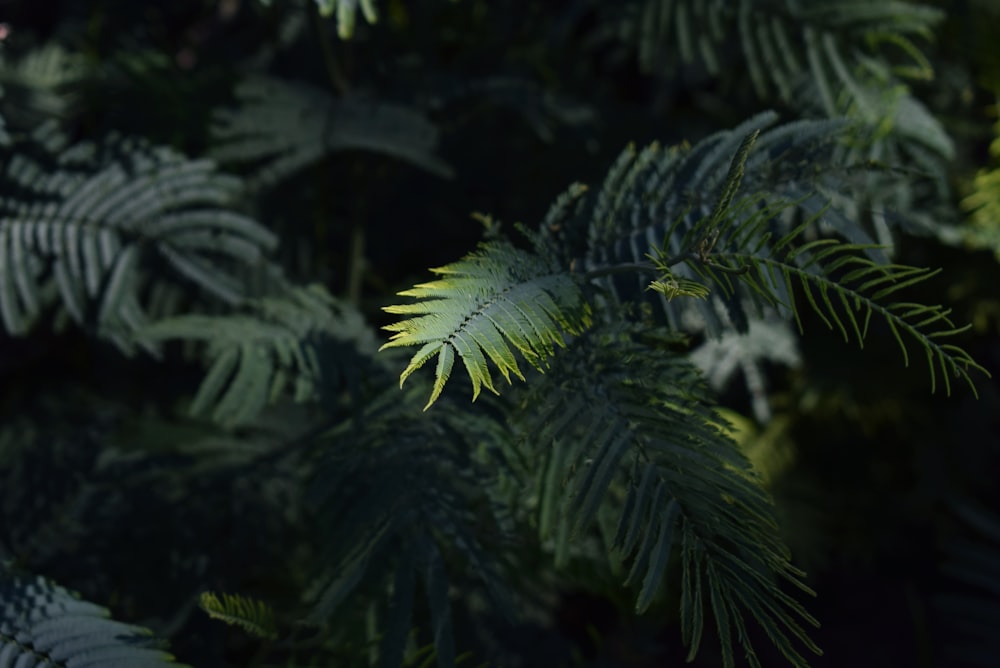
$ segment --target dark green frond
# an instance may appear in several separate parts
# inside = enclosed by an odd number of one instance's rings
[[[578,339],[558,358],[555,368],[528,393],[523,404],[534,408],[520,423],[526,450],[551,449],[536,480],[539,531],[556,542],[556,555],[563,548],[558,544],[589,528],[601,503],[622,508],[612,543],[627,566],[626,583],[637,588],[636,610],[644,611],[674,577],[668,577],[672,554],[678,556],[683,637],[694,657],[702,637],[707,604],[727,652],[726,666],[734,665],[730,646],[739,641],[755,666],[754,652],[743,629],[746,619],[756,619],[787,658],[796,666],[808,665],[792,641],[818,653],[801,625],[816,625],[800,604],[784,592],[782,582],[807,591],[780,540],[771,500],[736,444],[727,437],[723,420],[712,410],[708,395],[700,386],[697,369],[680,354],[644,345],[627,332],[593,330]]]
[[[213,132],[215,143],[212,156],[221,162],[245,164],[254,169],[252,180],[259,186],[271,186],[332,152],[358,149],[377,152],[406,161],[441,176],[450,176],[451,170],[436,153],[439,132],[424,116],[409,108],[348,97],[336,98],[323,90],[302,84],[263,78],[254,78],[241,83],[237,91],[241,104],[237,109],[217,112]]]
[[[395,334],[382,348],[421,345],[401,375],[401,382],[434,356],[438,357],[434,385],[427,407],[438,398],[451,374],[456,356],[462,360],[471,381],[475,400],[482,387],[497,393],[490,370],[490,362],[510,384],[512,375],[523,379],[514,350],[533,367],[541,370],[558,347],[564,346],[564,336],[578,333],[589,325],[589,307],[572,275],[529,252],[517,249],[507,242],[491,242],[460,261],[433,270],[441,279],[419,285],[398,294],[420,300],[410,304],[389,306],[383,310],[396,315],[418,316],[384,327]]]
[[[236,594],[222,593],[221,598],[213,592],[203,592],[199,597],[198,606],[211,617],[241,628],[249,634],[267,639],[274,639],[278,638],[273,610],[265,602]]]
[[[412,607],[416,581],[423,585],[439,667],[454,664],[455,654],[448,590],[450,578],[442,550],[461,557],[500,610],[508,614],[511,606],[500,579],[497,553],[484,545],[480,536],[499,532],[495,503],[487,494],[491,474],[473,454],[482,447],[493,447],[507,432],[501,425],[463,415],[463,408],[446,398],[449,410],[435,417],[420,410],[420,387],[401,392],[392,388],[373,402],[355,424],[345,424],[326,436],[328,454],[312,483],[309,497],[319,513],[323,534],[324,561],[329,565],[314,596],[313,620],[323,621],[340,612],[342,603],[358,590],[376,592],[393,584],[384,614],[386,626],[380,649],[383,659],[401,656],[412,622]]]
[[[922,349],[928,363],[932,392],[936,387],[939,372],[947,394],[951,393],[951,378],[963,379],[976,392],[975,385],[969,374],[972,369],[990,375],[968,353],[946,340],[969,329],[954,325],[950,318],[951,309],[896,300],[906,288],[923,282],[936,275],[937,271],[894,264],[880,264],[865,256],[866,247],[831,239],[803,240],[804,223],[771,245],[761,227],[765,222],[761,219],[752,219],[725,241],[734,249],[717,251],[707,263],[691,263],[694,269],[726,290],[732,290],[737,282],[749,287],[752,294],[765,303],[788,308],[802,327],[795,295],[800,293],[808,306],[817,313],[827,326],[840,332],[845,340],[856,339],[862,347],[874,314],[887,324],[900,348],[905,364],[909,364],[908,342],[915,343]],[[719,272],[719,265],[742,267],[746,270],[736,274]],[[759,239],[755,244],[747,243],[749,239]]]
[[[651,72],[665,72],[670,61],[700,62],[716,77],[743,67],[760,99],[780,100],[806,112],[817,112],[829,118],[849,114],[884,136],[887,116],[891,132],[928,145],[945,157],[952,152],[951,141],[935,119],[927,115],[930,125],[922,135],[917,131],[920,126],[904,108],[918,103],[900,82],[906,79],[928,80],[934,75],[932,66],[920,43],[927,40],[943,17],[941,9],[907,2],[866,3],[853,0],[818,3],[797,3],[744,0],[736,2],[676,0],[639,0],[626,11],[616,11],[623,37],[631,38],[637,46],[640,66]],[[729,47],[738,45],[738,53]]]
[[[210,414],[213,420],[230,427],[253,420],[266,405],[289,394],[297,403],[332,396],[344,388],[356,393],[362,379],[364,362],[375,352],[375,340],[360,314],[332,297],[319,285],[289,290],[285,296],[267,297],[246,302],[243,314],[217,315],[181,315],[154,323],[135,333],[138,340],[149,345],[172,339],[204,342],[209,369],[190,407],[192,415]]]
[[[11,573],[3,566],[0,570],[0,666],[49,666],[67,668],[153,668],[161,666],[177,666],[170,654],[160,649],[160,643],[152,638],[148,630],[112,620],[106,608],[81,600],[69,591],[41,577],[27,577]]]
[[[242,297],[242,284],[230,267],[263,264],[263,254],[276,246],[276,238],[256,221],[226,208],[237,203],[242,188],[238,179],[218,173],[210,160],[189,160],[171,150],[135,141],[116,139],[67,145],[60,133],[49,128],[39,131],[17,154],[6,157],[0,196],[0,314],[7,332],[23,334],[51,303],[58,302],[75,322],[91,326],[126,348],[128,333],[144,325],[147,317],[142,295],[152,276],[162,280],[167,272],[152,272],[157,261],[164,263],[177,276],[219,298],[234,302]]]
[[[577,264],[617,301],[624,302],[650,296],[648,275],[669,267],[670,279],[660,280],[669,287],[681,281],[702,282],[701,277],[680,261],[709,251],[728,227],[765,212],[774,226],[788,226],[795,215],[810,215],[821,208],[827,212],[824,224],[857,243],[872,244],[875,240],[855,219],[828,205],[830,192],[837,192],[833,185],[832,148],[844,126],[832,121],[798,122],[775,126],[776,114],[763,112],[733,129],[710,136],[691,148],[675,147],[665,150],[654,144],[641,151],[627,149],[608,173],[588,218],[580,217],[570,222],[588,226],[587,246]],[[757,307],[737,295],[717,291],[704,301],[668,299],[669,289],[656,302],[670,326],[692,328],[694,323],[714,338],[729,330],[746,331],[749,321],[758,316]],[[658,266],[648,266],[651,253]],[[633,271],[646,265],[648,271]]]

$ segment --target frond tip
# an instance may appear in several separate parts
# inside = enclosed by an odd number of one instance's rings
[[[222,621],[230,625],[238,626],[252,635],[267,639],[277,639],[277,633],[273,610],[262,601],[238,595],[223,593],[221,600],[214,592],[203,592],[199,597],[199,607],[211,617]]]
[[[548,263],[535,254],[518,249],[505,241],[482,244],[478,251],[457,262],[432,270],[441,279],[398,293],[419,300],[411,304],[386,306],[384,311],[393,314],[418,316],[384,327],[394,333],[383,348],[421,345],[400,376],[400,383],[434,356],[438,356],[435,382],[427,408],[439,397],[451,373],[456,355],[462,359],[472,383],[474,400],[483,386],[496,394],[487,358],[510,384],[512,374],[524,380],[511,344],[530,365],[541,370],[557,346],[564,347],[564,335],[576,335],[590,324],[590,311],[579,286],[568,272]]]
[[[960,347],[942,341],[966,331],[967,327],[956,326],[950,319],[951,309],[905,301],[892,301],[901,291],[934,277],[940,271],[895,264],[880,264],[863,255],[869,246],[842,242],[835,239],[819,239],[799,244],[808,221],[780,239],[768,251],[764,245],[756,251],[734,251],[715,254],[715,258],[725,263],[734,263],[749,267],[738,278],[766,303],[788,307],[802,330],[802,322],[795,301],[795,290],[800,290],[809,306],[830,329],[839,331],[845,340],[855,339],[863,346],[873,314],[884,321],[900,348],[905,366],[909,366],[910,357],[906,341],[917,344],[924,351],[930,376],[931,392],[935,391],[940,377],[947,395],[951,394],[951,378],[963,380],[975,394],[977,389],[969,373],[974,370],[989,376],[989,372]],[[729,277],[713,271],[709,265],[697,270],[726,290],[732,285]],[[760,223],[749,221],[742,234]]]

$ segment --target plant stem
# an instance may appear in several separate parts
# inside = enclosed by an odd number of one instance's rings
[[[591,279],[609,275],[629,273],[647,273],[657,275],[661,273],[658,265],[651,262],[640,262],[638,263],[623,263],[589,271],[583,274],[584,279]],[[668,258],[660,263],[661,266],[671,267],[696,258],[689,252],[685,252],[678,255]]]

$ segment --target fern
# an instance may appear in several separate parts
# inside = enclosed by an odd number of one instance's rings
[[[159,649],[147,630],[109,619],[109,612],[104,608],[80,599],[65,589],[43,578],[22,576],[11,572],[4,566],[0,571],[0,665],[21,667],[48,666],[71,668],[90,666],[133,668],[165,666],[177,666],[171,655]]]
[[[444,668],[455,665],[455,642],[444,550],[461,557],[489,592],[495,605],[508,616],[511,605],[500,577],[497,550],[486,549],[480,537],[497,531],[497,510],[485,492],[491,484],[487,467],[474,453],[486,446],[497,448],[506,431],[491,420],[472,419],[458,406],[442,421],[421,412],[417,397],[425,388],[410,389],[401,396],[391,388],[367,403],[367,410],[357,420],[334,429],[320,440],[327,454],[310,490],[310,502],[318,510],[323,536],[323,562],[329,565],[310,598],[314,601],[312,621],[323,622],[339,611],[346,598],[357,590],[385,592],[375,613],[381,619],[380,666],[399,666],[412,623],[416,582],[422,583],[438,665]]]
[[[199,597],[198,606],[211,617],[241,628],[252,635],[271,640],[278,638],[273,610],[266,603],[239,595],[223,593],[221,599],[214,592],[203,592]]]
[[[430,359],[437,355],[436,380],[427,407],[435,402],[451,374],[456,355],[462,360],[472,383],[473,398],[477,397],[482,387],[497,393],[489,368],[490,361],[509,384],[512,375],[524,379],[512,347],[534,368],[543,368],[546,361],[563,342],[564,335],[577,333],[588,325],[589,313],[580,288],[571,276],[535,255],[504,242],[486,243],[475,253],[458,262],[433,270],[442,279],[420,285],[398,294],[423,300],[411,304],[388,306],[383,310],[396,315],[419,316],[386,326],[394,334],[382,348],[421,345],[400,377],[402,382]]]
[[[438,130],[425,118],[409,108],[350,97],[336,98],[322,90],[307,85],[264,78],[252,78],[241,83],[236,90],[241,105],[234,110],[220,110],[216,115],[213,133],[215,145],[210,155],[223,163],[249,163],[256,166],[250,181],[259,187],[268,187],[332,152],[347,150],[373,151],[406,161],[440,176],[450,177],[452,171],[435,153],[438,140]]]
[[[811,221],[807,221],[772,244],[763,228],[767,217],[757,217],[737,227],[721,243],[726,247],[745,250],[713,250],[711,262],[688,262],[691,267],[727,292],[733,291],[736,281],[748,286],[765,304],[789,307],[802,330],[802,323],[794,300],[795,288],[800,289],[807,303],[829,328],[838,330],[846,341],[855,338],[862,347],[873,315],[877,315],[887,324],[900,348],[905,364],[910,364],[906,340],[917,344],[926,355],[932,391],[936,388],[937,369],[950,396],[952,377],[964,380],[975,394],[976,388],[968,372],[973,369],[990,375],[962,349],[943,340],[966,331],[970,326],[956,327],[950,319],[951,309],[908,302],[885,303],[900,291],[929,279],[940,272],[907,266],[879,264],[861,255],[866,247],[830,239],[821,239],[800,243],[803,231]],[[719,270],[739,266],[736,272]]]
[[[244,424],[258,416],[264,407],[291,392],[293,399],[300,402],[333,397],[343,387],[357,394],[364,370],[362,360],[374,353],[374,338],[359,314],[332,298],[320,285],[289,290],[287,295],[248,300],[244,306],[245,314],[215,315],[182,315],[155,322],[136,333],[136,340],[148,345],[171,339],[205,342],[209,369],[189,408],[192,415],[211,414],[212,419],[226,426]]]
[[[939,339],[964,331],[951,325],[948,310],[907,303],[885,304],[897,291],[932,277],[932,272],[882,263],[883,254],[861,227],[822,199],[822,177],[811,193],[800,178],[779,179],[768,190],[747,191],[765,178],[783,173],[782,159],[809,160],[801,153],[829,141],[832,129],[827,124],[797,123],[765,133],[720,133],[690,150],[663,152],[655,145],[640,153],[626,152],[610,172],[594,206],[585,214],[569,215],[573,200],[583,196],[583,191],[558,201],[535,241],[537,256],[496,241],[460,262],[435,270],[446,278],[400,293],[423,301],[385,308],[390,314],[422,316],[386,326],[395,333],[384,347],[422,345],[400,376],[404,380],[435,355],[439,355],[429,407],[450,377],[456,354],[463,360],[476,397],[482,387],[495,391],[487,359],[510,381],[510,373],[523,378],[508,341],[536,368],[562,343],[563,335],[579,333],[589,321],[590,305],[583,299],[582,284],[592,282],[618,301],[642,296],[652,274],[654,291],[664,295],[659,303],[672,326],[691,321],[679,309],[695,309],[708,333],[718,336],[730,329],[745,333],[751,319],[769,311],[798,318],[793,295],[795,287],[804,285],[807,302],[829,325],[864,338],[872,313],[887,321],[909,362],[904,336],[920,345],[929,359],[932,387],[939,367],[948,393],[952,375],[972,384],[968,369],[985,370],[960,349]],[[587,226],[587,255],[581,263],[544,232],[562,215],[570,216],[557,227]],[[718,287],[711,301],[666,299],[664,287],[686,280],[684,293],[704,296],[704,289],[694,288],[696,278]],[[802,244],[792,243],[830,228],[856,242],[819,239]],[[802,222],[773,241],[774,235],[796,210],[807,215]],[[562,269],[542,255],[569,261],[570,268]],[[714,202],[699,194],[709,191],[712,183],[718,195]],[[810,172],[809,162],[794,162],[800,172]],[[767,123],[774,119],[765,114],[752,120]],[[842,279],[826,276],[845,269]],[[630,282],[614,280],[624,274]]]
[[[639,0],[608,11],[607,24],[617,27],[617,40],[636,45],[640,66],[650,72],[670,72],[666,65],[675,59],[702,64],[713,77],[744,71],[760,100],[793,108],[803,117],[850,118],[856,125],[838,148],[843,162],[873,161],[891,165],[913,165],[915,179],[888,181],[877,173],[867,175],[864,200],[876,207],[905,211],[911,224],[936,232],[941,223],[926,214],[920,202],[930,202],[939,208],[948,198],[946,162],[954,156],[954,144],[938,120],[908,89],[903,80],[930,80],[934,70],[918,41],[928,40],[945,14],[939,9],[920,4],[890,0],[875,2],[788,2],[784,0],[695,1],[687,0]],[[883,213],[874,218],[886,225]]]
[[[615,481],[624,477],[629,488],[612,544],[631,565],[626,582],[638,584],[637,609],[645,610],[660,591],[673,547],[680,553],[682,633],[693,658],[702,639],[707,602],[723,645],[724,666],[734,666],[732,642],[739,641],[753,665],[760,665],[748,638],[745,617],[754,618],[792,665],[807,665],[792,639],[818,652],[801,625],[815,622],[778,584],[781,580],[807,591],[779,538],[770,501],[719,418],[687,357],[657,343],[678,336],[676,305],[694,304],[715,323],[712,334],[747,331],[752,320],[783,317],[802,322],[796,295],[829,326],[863,344],[873,315],[888,325],[909,364],[908,344],[917,343],[927,357],[933,392],[940,376],[949,394],[952,376],[965,380],[975,393],[971,370],[986,371],[963,350],[945,340],[966,330],[953,325],[945,307],[890,301],[937,272],[887,263],[881,248],[867,242],[867,231],[823,197],[825,152],[834,127],[824,123],[798,123],[765,132],[745,126],[713,137],[688,150],[628,152],[613,166],[594,202],[587,202],[585,189],[576,185],[556,201],[537,233],[528,232],[534,252],[516,250],[506,241],[490,241],[464,260],[434,271],[444,278],[399,294],[419,300],[385,310],[413,318],[386,327],[396,333],[383,348],[421,345],[401,374],[401,382],[435,355],[439,357],[428,407],[442,394],[457,355],[463,360],[476,397],[483,386],[494,391],[489,362],[506,378],[523,376],[510,344],[538,370],[552,370],[530,387],[517,415],[528,462],[535,462],[539,535],[554,540],[557,564],[566,563],[569,540],[591,526]],[[633,304],[656,292],[671,329],[661,334]],[[711,290],[712,301],[695,299]],[[766,114],[749,122],[772,121]]]
[[[276,238],[252,219],[222,207],[233,204],[241,191],[239,180],[219,174],[208,160],[189,160],[168,149],[149,146],[140,141],[111,138],[99,143],[85,142],[69,146],[59,131],[49,126],[37,132],[28,145],[16,145],[17,153],[5,156],[0,211],[0,312],[4,328],[12,334],[24,334],[49,305],[58,302],[76,323],[91,326],[127,349],[126,335],[146,323],[141,293],[154,275],[149,264],[160,260],[181,277],[223,300],[236,301],[242,297],[241,283],[226,265],[253,265],[263,262],[263,253],[275,246]],[[32,151],[44,153],[41,159],[30,158]]]
[[[627,492],[610,545],[628,563],[626,582],[637,589],[636,610],[643,613],[663,589],[671,554],[678,553],[682,565],[680,598],[683,636],[692,660],[699,648],[705,623],[705,601],[709,600],[723,644],[725,666],[733,665],[731,628],[753,665],[759,665],[745,631],[744,618],[755,618],[794,666],[808,665],[789,640],[796,636],[810,651],[819,652],[799,625],[817,623],[781,589],[780,580],[807,591],[780,540],[771,502],[737,445],[726,436],[726,425],[713,409],[696,370],[681,354],[661,347],[658,332],[596,328],[578,339],[554,363],[552,372],[532,386],[521,400],[524,457],[533,462],[541,452],[545,462],[537,472],[538,526],[542,538],[554,533],[557,550],[592,524],[613,483],[623,482]]]
[[[4,87],[5,95],[4,110],[12,126],[29,131],[41,123],[70,116],[80,106],[80,85],[93,75],[92,69],[81,54],[70,51],[58,43],[48,43],[23,54],[20,58],[10,59],[0,52],[0,84]]]

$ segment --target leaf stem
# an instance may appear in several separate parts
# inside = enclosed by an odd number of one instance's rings
[[[661,271],[660,267],[671,267],[697,258],[689,252],[685,252],[655,263],[649,262],[623,263],[592,270],[584,273],[583,278],[588,280],[609,275],[632,273],[645,273],[659,275]]]

